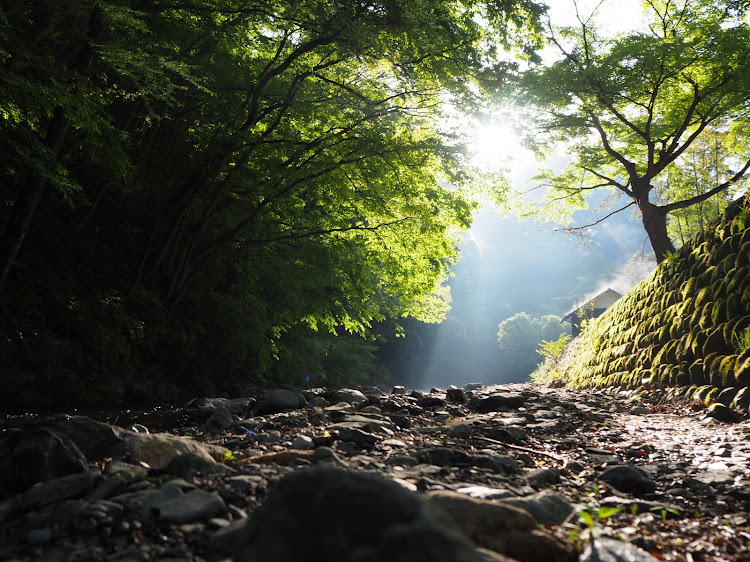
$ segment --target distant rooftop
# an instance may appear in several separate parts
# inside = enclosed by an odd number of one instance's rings
[[[599,316],[595,312],[604,310],[608,308],[623,296],[622,294],[609,288],[590,299],[572,310],[563,317],[561,321],[574,322],[583,317]],[[583,314],[578,313],[583,310]]]

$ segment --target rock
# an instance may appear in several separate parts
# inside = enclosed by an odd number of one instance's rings
[[[406,394],[406,390],[404,386],[394,386],[391,393],[394,395],[400,396],[404,396]]]
[[[105,459],[109,458],[121,460],[127,456],[127,442],[130,432],[119,427],[96,421],[84,416],[75,416],[59,422],[53,429],[69,437],[89,460]]]
[[[525,402],[524,396],[520,394],[512,394],[498,393],[479,400],[476,405],[478,412],[485,413],[495,411],[511,409],[516,409],[523,406]]]
[[[511,491],[507,489],[495,488],[491,488],[483,486],[469,486],[457,489],[455,492],[467,495],[474,498],[486,500],[509,498],[515,497],[515,494]]]
[[[446,401],[436,396],[428,396],[421,399],[417,400],[417,405],[422,408],[444,408],[446,405]]]
[[[449,402],[461,404],[465,403],[467,399],[465,393],[462,389],[453,387],[447,389],[446,393],[446,397]]]
[[[742,420],[741,415],[736,412],[727,406],[718,402],[716,402],[709,407],[705,416],[715,419],[720,422],[729,423],[736,423]]]
[[[308,436],[304,435],[298,435],[292,442],[292,448],[302,450],[309,449],[313,449],[315,446],[313,439]]]
[[[369,404],[369,400],[361,391],[354,389],[341,389],[333,393],[329,401],[334,404],[343,402],[357,406],[363,406]]]
[[[231,412],[226,407],[218,407],[211,415],[206,422],[205,426],[207,432],[217,433],[233,425],[235,420]]]
[[[549,561],[563,561],[574,560],[574,553],[565,547],[553,537],[540,530],[529,513],[521,509],[502,503],[475,499],[462,494],[448,491],[427,492],[426,499],[429,505],[437,508],[449,516],[455,525],[477,545],[524,562]]]
[[[339,440],[353,442],[358,445],[368,447],[373,445],[380,440],[376,436],[358,429],[344,427],[338,430]]]
[[[637,416],[646,415],[650,413],[650,411],[646,408],[641,406],[638,406],[631,408],[628,413],[631,415],[639,415]]]
[[[129,439],[129,459],[132,464],[145,463],[151,468],[158,470],[166,468],[173,459],[181,454],[192,453],[202,458],[207,462],[213,462],[213,458],[201,444],[191,439],[173,436],[165,433],[158,433],[154,434],[132,434]]]
[[[649,493],[655,491],[658,487],[656,482],[648,477],[644,471],[636,467],[628,465],[618,465],[607,469],[599,476],[600,479],[609,484],[621,492],[639,494],[640,493]]]
[[[486,559],[464,536],[443,524],[444,516],[434,517],[419,496],[392,481],[373,474],[338,470],[328,467],[297,471],[282,478],[259,509],[253,512],[248,522],[244,539],[235,549],[234,562],[287,562],[291,560],[336,560],[358,562],[429,560],[433,562],[479,562]]]
[[[90,490],[94,488],[96,481],[96,475],[91,472],[84,472],[63,476],[39,483],[32,487],[24,493],[21,502],[22,508],[27,510],[40,509],[54,503],[69,499],[79,498]]]
[[[280,466],[287,466],[295,461],[301,460],[312,461],[316,452],[308,450],[286,450],[267,453],[251,457],[247,461],[256,464],[276,464]]]
[[[263,399],[258,409],[260,414],[269,414],[281,412],[285,410],[289,410],[296,409],[304,405],[304,397],[290,390],[284,389],[277,389],[269,392]]]
[[[548,469],[540,469],[531,471],[526,474],[526,479],[531,482],[542,485],[547,486],[558,484],[561,480],[560,475],[560,470],[556,468],[550,468]]]
[[[563,496],[551,490],[544,490],[535,494],[518,498],[503,498],[502,503],[522,509],[531,514],[537,523],[541,525],[554,524],[561,524],[567,520],[575,511],[574,505]]]
[[[201,490],[194,490],[156,504],[152,507],[158,514],[158,519],[171,523],[186,523],[196,521],[202,521],[222,514],[227,510],[224,501],[218,494],[206,492]]]
[[[205,455],[200,455],[193,452],[187,452],[174,457],[164,469],[169,474],[181,476],[186,476],[194,472],[200,472],[204,474],[234,474],[235,470],[228,466],[216,462],[211,458],[207,459]]]
[[[69,437],[51,429],[45,427],[13,432],[0,438],[0,493],[15,494],[27,489],[33,484],[88,470],[86,458],[81,451]]]
[[[627,542],[602,537],[596,539],[590,544],[586,548],[580,558],[580,562],[656,562],[659,560],[647,552]]]

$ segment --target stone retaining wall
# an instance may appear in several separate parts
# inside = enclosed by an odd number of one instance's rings
[[[734,389],[723,394],[736,401],[750,395],[750,391],[740,390],[750,386],[750,349],[743,349],[742,338],[750,327],[750,204],[744,198],[729,207],[723,215],[671,257],[659,265],[654,272],[597,319],[584,329],[563,367],[563,375],[572,387],[602,387],[617,386],[626,388],[696,386],[701,399],[710,400],[723,389]]]

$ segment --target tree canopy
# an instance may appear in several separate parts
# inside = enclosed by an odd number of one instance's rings
[[[61,367],[88,371],[93,384],[154,369],[210,379],[218,371],[259,381],[279,370],[278,360],[310,355],[309,369],[321,373],[326,358],[357,355],[346,333],[371,337],[373,322],[410,316],[431,322],[442,318],[447,306],[441,287],[456,256],[456,232],[469,226],[473,205],[463,190],[444,187],[463,183],[462,152],[457,139],[444,131],[443,108],[472,109],[482,89],[501,83],[506,69],[498,50],[511,47],[531,57],[537,37],[535,26],[542,9],[528,0],[481,2],[470,0],[253,1],[211,0],[129,2],[125,0],[7,1],[0,8],[0,152],[3,158],[0,217],[0,305],[5,319],[3,360],[32,370],[40,349],[58,358],[42,368],[52,378]],[[299,381],[308,374],[296,366],[283,372]]]
[[[553,215],[560,216],[560,204],[583,206],[587,192],[606,187],[630,200],[614,212],[636,205],[658,262],[675,250],[667,230],[667,214],[701,203],[739,183],[750,166],[750,156],[745,139],[750,96],[750,29],[744,17],[745,5],[734,2],[651,0],[645,1],[647,28],[612,37],[601,35],[590,19],[579,16],[579,27],[550,28],[550,38],[561,57],[551,64],[533,66],[521,78],[522,101],[537,109],[534,133],[546,140],[565,143],[572,160],[562,172],[545,171],[538,177],[547,190],[541,205]],[[720,152],[711,181],[693,182],[690,190],[666,180],[690,166],[690,150],[711,134],[723,134],[732,148]]]

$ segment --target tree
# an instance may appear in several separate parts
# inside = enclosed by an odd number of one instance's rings
[[[522,381],[537,367],[539,360],[535,357],[535,352],[543,340],[550,341],[557,340],[564,332],[560,317],[555,315],[546,315],[539,317],[534,317],[522,312],[504,320],[498,325],[497,341],[500,347],[503,360],[502,370],[504,375],[517,381]]]
[[[460,141],[443,132],[445,105],[468,111],[480,102],[481,80],[507,68],[498,60],[498,45],[532,48],[540,7],[530,1],[476,2],[469,0],[360,0],[352,2],[266,0],[6,1],[0,7],[0,196],[0,312],[5,320],[0,337],[33,358],[31,339],[71,343],[58,360],[94,377],[145,368],[147,361],[163,362],[177,380],[185,370],[206,378],[223,370],[259,380],[274,373],[274,361],[305,353],[304,337],[320,344],[315,356],[339,364],[360,352],[365,358],[371,350],[340,337],[342,354],[327,349],[344,332],[372,339],[377,322],[400,322],[406,315],[433,323],[444,316],[447,306],[443,284],[456,255],[457,232],[469,226],[474,205],[464,190],[444,187],[464,180]]]
[[[543,205],[565,202],[583,206],[585,193],[606,187],[631,199],[615,213],[636,204],[658,262],[675,249],[667,231],[667,214],[701,203],[739,183],[750,166],[748,151],[724,159],[722,165],[732,170],[694,194],[668,189],[661,190],[660,202],[653,196],[659,182],[673,167],[683,165],[688,150],[712,130],[728,131],[742,138],[750,99],[750,29],[741,12],[729,5],[706,0],[696,1],[647,0],[649,29],[609,39],[599,35],[591,21],[579,16],[579,28],[550,29],[550,39],[561,53],[561,59],[549,65],[533,67],[520,78],[523,100],[538,109],[537,132],[548,139],[569,143],[572,163],[561,173],[543,172],[539,177],[548,189]]]

